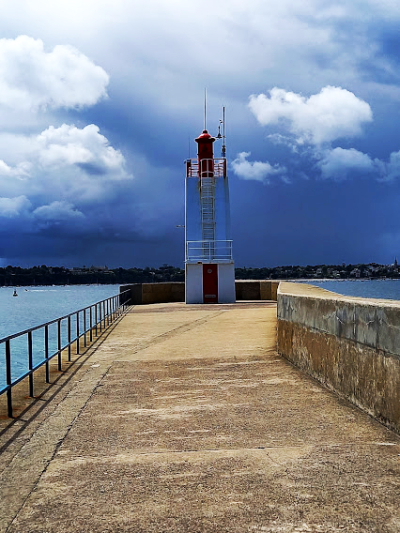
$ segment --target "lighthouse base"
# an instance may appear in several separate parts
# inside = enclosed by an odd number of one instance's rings
[[[186,264],[186,281],[185,285],[186,299],[186,304],[219,303],[231,303],[236,302],[234,262],[228,263],[206,263]]]

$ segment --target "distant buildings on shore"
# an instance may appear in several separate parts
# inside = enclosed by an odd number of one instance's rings
[[[393,265],[383,265],[375,263],[363,264],[344,264],[339,265],[293,266],[285,266],[270,268],[236,268],[236,279],[368,279],[391,278],[400,278],[400,270],[396,259]]]
[[[87,266],[70,268],[62,267],[49,267],[45,265],[28,268],[9,266],[0,269],[0,286],[62,285],[87,284],[118,284],[184,281],[185,277],[184,269],[165,264],[157,268],[153,267],[139,268],[109,268],[105,266]],[[270,279],[285,280],[308,279],[400,279],[400,268],[396,259],[392,265],[383,265],[375,263],[360,264],[323,265],[264,267],[259,268],[251,267],[235,267],[235,279]]]

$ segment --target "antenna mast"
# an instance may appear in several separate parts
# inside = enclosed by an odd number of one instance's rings
[[[222,152],[221,154],[223,158],[226,158],[226,127],[225,120],[226,122],[225,115],[225,106],[223,106],[222,128],[222,143],[223,141],[222,148]]]
[[[204,106],[204,128],[206,131],[207,127],[207,89],[205,88]]]

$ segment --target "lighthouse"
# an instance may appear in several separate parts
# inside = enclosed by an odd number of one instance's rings
[[[185,232],[186,248],[185,255],[186,303],[230,303],[235,301],[235,280],[230,221],[229,191],[225,139],[225,108],[223,108],[223,119],[220,121],[224,131],[213,137],[206,128],[195,140],[198,147],[198,154],[196,159],[190,159],[186,161],[186,203]],[[222,153],[220,158],[214,158],[214,144],[217,139],[222,139]]]

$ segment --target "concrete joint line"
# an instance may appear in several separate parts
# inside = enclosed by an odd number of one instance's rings
[[[192,321],[186,323],[157,336],[141,345],[132,352],[134,354],[146,349],[151,346],[155,344],[161,343],[172,338],[173,337],[180,334],[191,330],[203,324],[225,312],[226,311],[219,311],[211,315]]]

